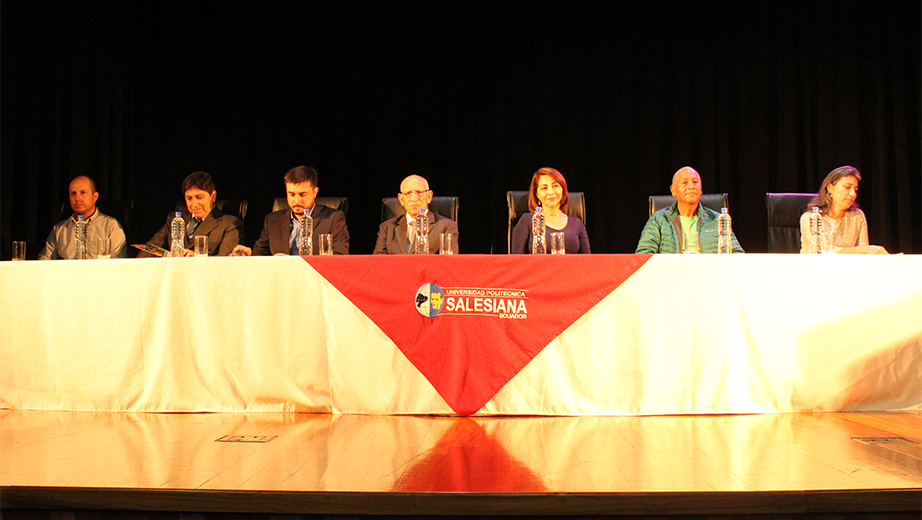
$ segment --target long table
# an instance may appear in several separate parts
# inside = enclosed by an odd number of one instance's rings
[[[3,262],[0,271],[0,408],[172,412],[272,411],[369,414],[550,415],[703,414],[900,409],[922,405],[922,256],[768,255],[498,255],[202,258]]]

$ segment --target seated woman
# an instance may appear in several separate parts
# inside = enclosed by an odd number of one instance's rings
[[[821,214],[824,233],[833,237],[833,246],[836,253],[869,254],[889,254],[883,246],[869,245],[866,217],[855,201],[861,176],[859,170],[851,166],[842,166],[829,173],[821,185],[819,192],[808,205],[807,210],[800,219],[801,237],[801,253],[807,253],[810,248],[809,216],[814,206],[818,207]]]
[[[511,253],[530,253],[532,245],[532,217],[537,206],[542,206],[542,211],[545,217],[547,253],[550,253],[550,232],[563,232],[565,239],[565,253],[570,254],[590,254],[590,247],[588,237],[581,219],[566,214],[569,200],[567,184],[562,174],[553,168],[542,168],[534,173],[529,190],[529,209],[530,213],[521,217],[515,227],[512,238]]]

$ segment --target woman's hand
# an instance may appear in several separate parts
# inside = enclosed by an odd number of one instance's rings
[[[889,254],[888,252],[884,247],[875,245],[867,245],[863,246],[858,246],[847,248],[843,248],[838,252],[841,254]]]

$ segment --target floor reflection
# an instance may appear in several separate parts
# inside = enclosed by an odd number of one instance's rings
[[[464,418],[453,421],[452,427],[443,433],[436,445],[427,451],[423,458],[412,465],[396,486],[395,491],[416,492],[494,492],[509,493],[532,492],[547,492],[548,489],[539,477],[524,464],[512,457],[502,444],[475,420]]]
[[[493,417],[373,416],[273,413],[169,414],[65,412],[0,410],[0,486],[72,486],[171,489],[396,492],[560,493],[577,492],[790,490],[922,488],[922,415],[919,411],[870,413],[817,413],[714,416],[603,417]],[[908,443],[881,446],[856,442],[853,437],[904,437]],[[265,436],[273,439],[264,443],[215,442],[226,435]]]

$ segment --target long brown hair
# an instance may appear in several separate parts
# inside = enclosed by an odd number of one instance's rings
[[[537,189],[540,177],[545,175],[553,178],[562,188],[562,193],[560,207],[561,212],[566,212],[569,200],[567,184],[562,174],[555,169],[546,167],[538,169],[533,175],[529,191],[529,211],[534,212],[535,208],[541,204],[537,196]]]
[[[829,193],[829,188],[834,185],[843,178],[850,176],[855,178],[860,183],[862,179],[860,172],[856,167],[846,165],[835,169],[828,174],[820,186],[818,194],[811,200],[806,209],[808,210],[814,206],[818,207],[821,214],[826,215],[831,208],[832,199]],[[846,211],[858,210],[857,200]]]

